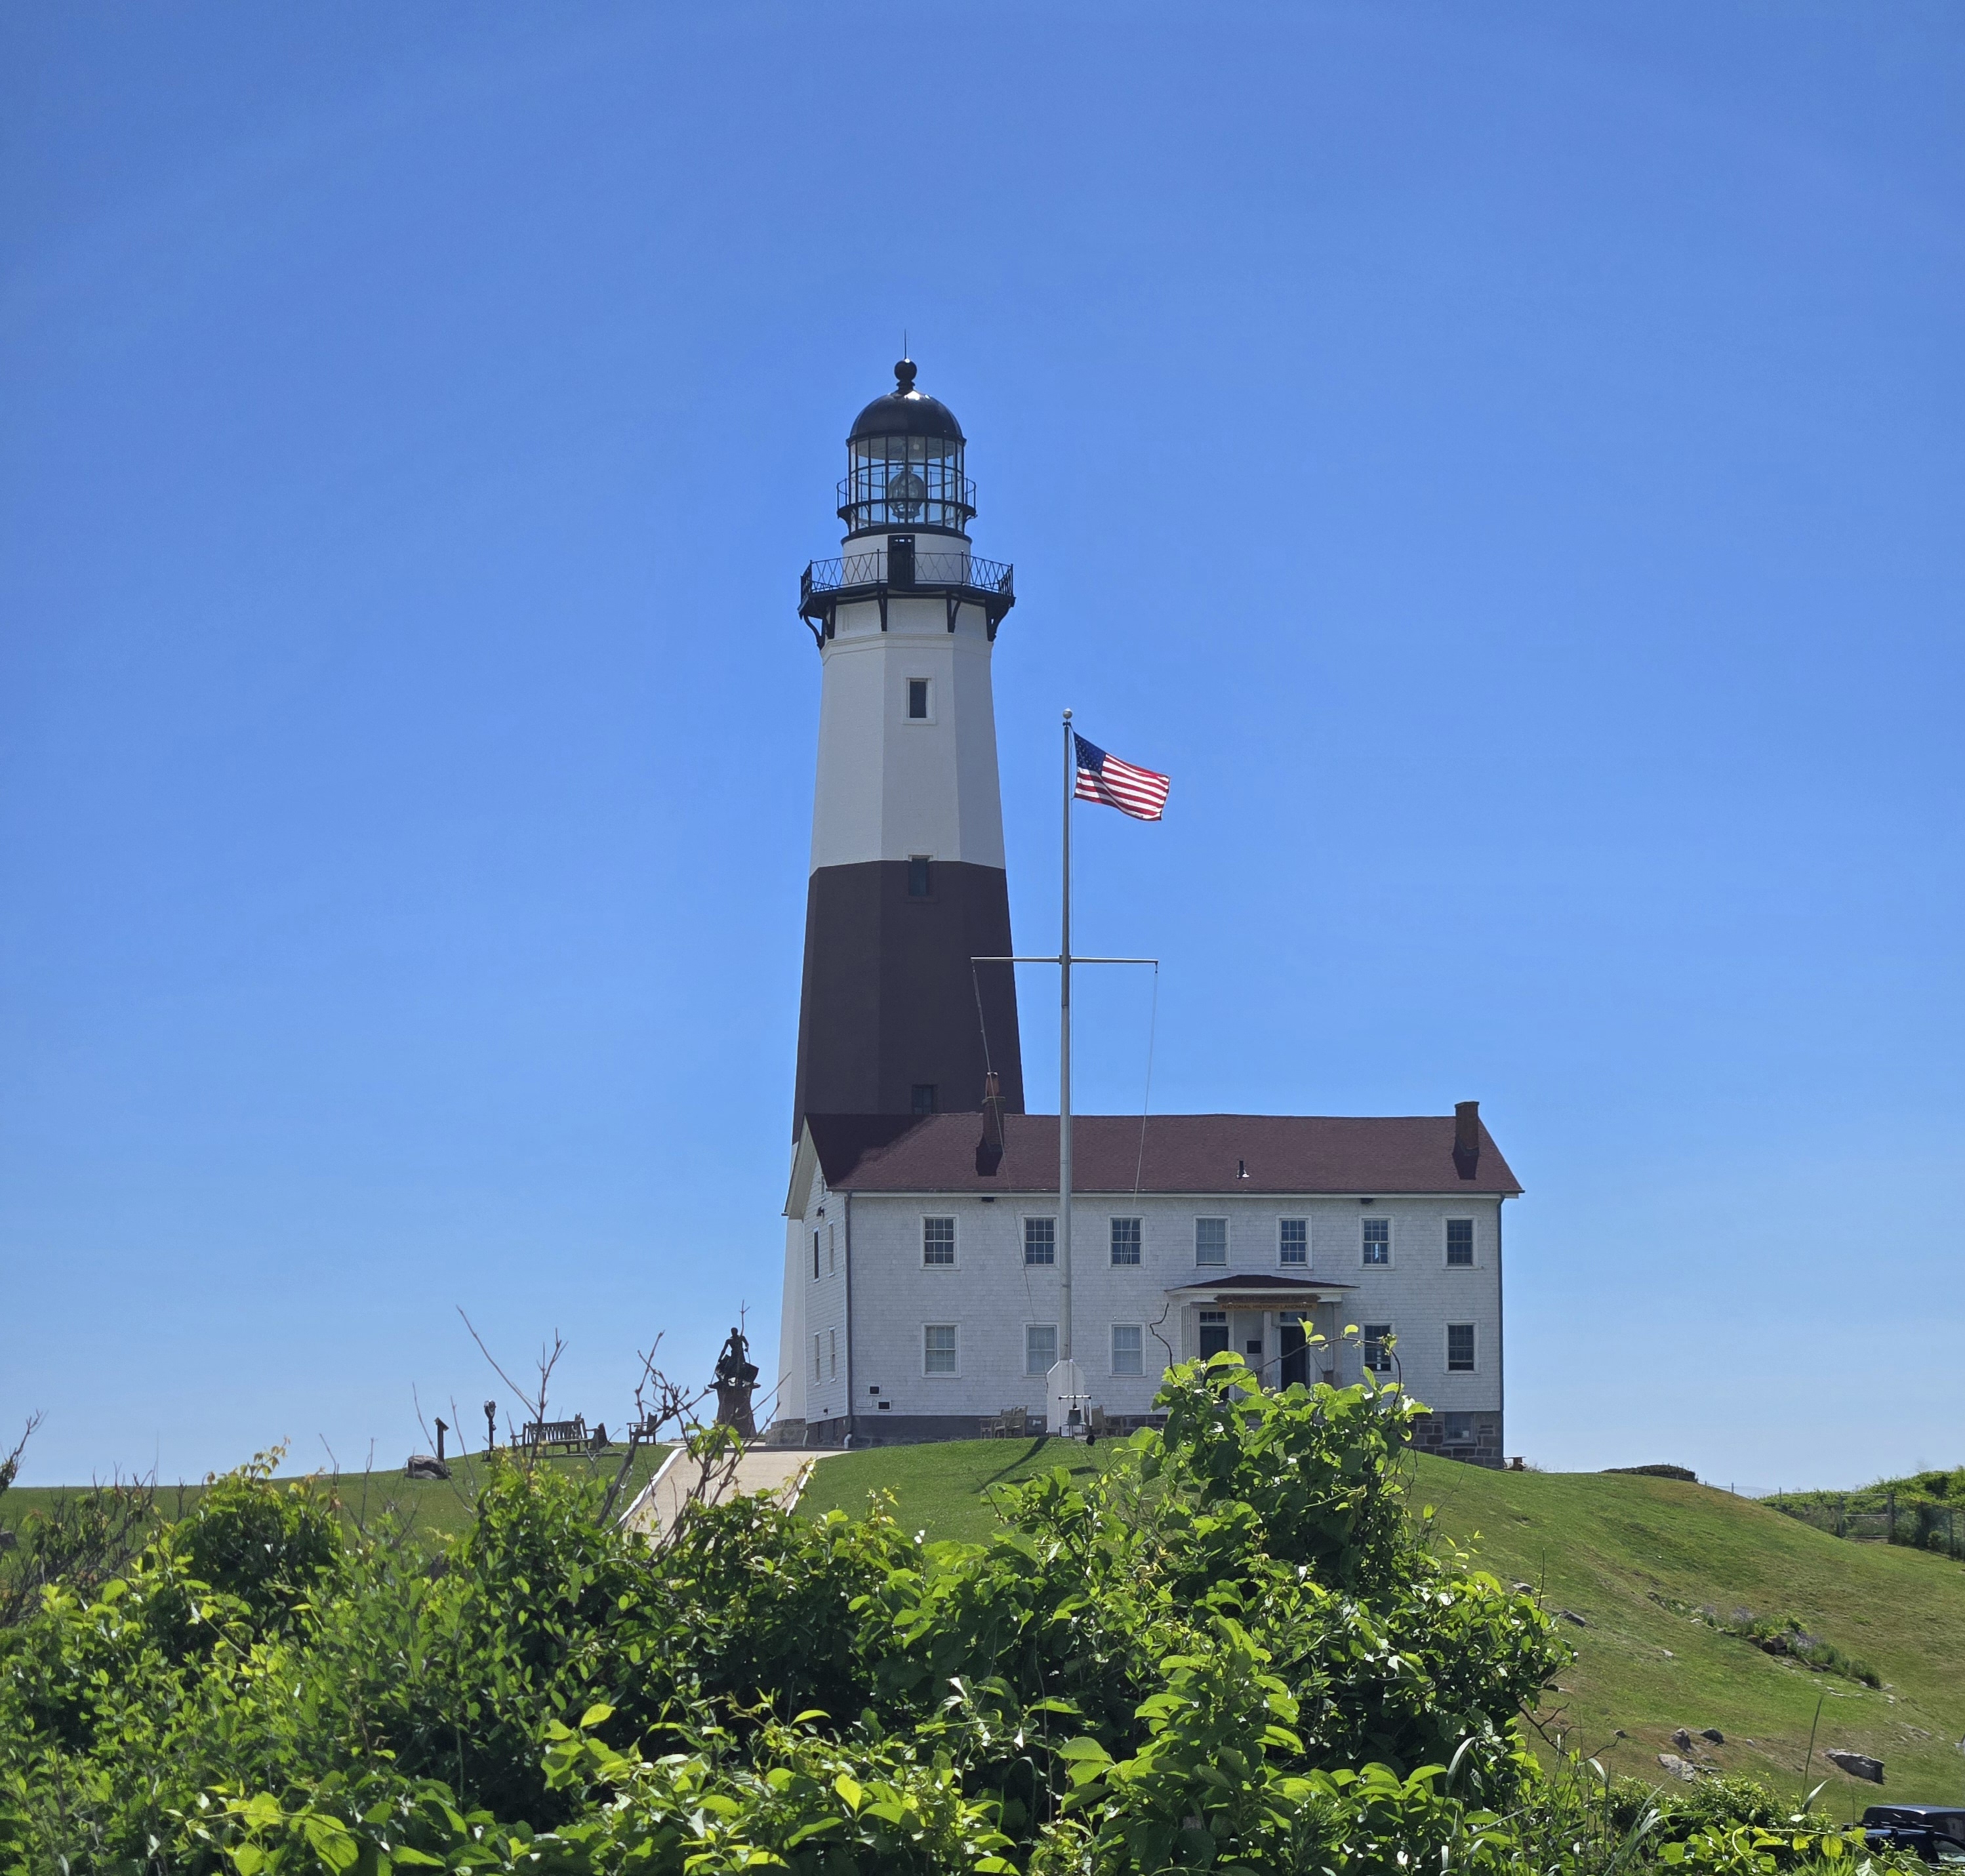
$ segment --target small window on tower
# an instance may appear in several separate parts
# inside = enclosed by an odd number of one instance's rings
[[[910,856],[908,864],[908,890],[909,897],[927,898],[931,895],[931,858],[925,855]]]
[[[917,1115],[929,1115],[938,1112],[937,1084],[913,1084],[912,1092],[912,1112]]]
[[[928,721],[930,715],[930,681],[926,679],[910,679],[908,683],[908,714],[910,720]]]

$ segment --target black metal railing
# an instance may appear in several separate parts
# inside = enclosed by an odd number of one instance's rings
[[[1005,597],[1014,597],[1014,566],[964,552],[915,552],[912,588],[935,590],[957,587]],[[889,584],[889,556],[885,549],[810,562],[802,580],[801,602],[809,600],[814,594]]]

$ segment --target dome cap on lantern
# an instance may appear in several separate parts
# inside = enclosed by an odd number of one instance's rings
[[[849,433],[848,443],[865,438],[903,436],[934,437],[963,444],[966,440],[953,412],[938,400],[914,388],[916,368],[912,360],[903,359],[895,365],[896,390],[873,401],[860,412]]]

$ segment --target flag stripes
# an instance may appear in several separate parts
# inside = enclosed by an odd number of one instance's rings
[[[1170,787],[1170,777],[1121,761],[1074,732],[1076,774],[1075,798],[1111,806],[1133,818],[1150,821],[1161,819]]]

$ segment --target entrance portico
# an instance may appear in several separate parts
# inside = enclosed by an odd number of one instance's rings
[[[1225,1273],[1220,1277],[1172,1287],[1166,1292],[1177,1327],[1179,1359],[1190,1360],[1232,1349],[1269,1387],[1339,1381],[1339,1304],[1356,1285],[1338,1279],[1272,1273]],[[1312,1350],[1309,1339],[1317,1334],[1325,1338],[1322,1347]]]

